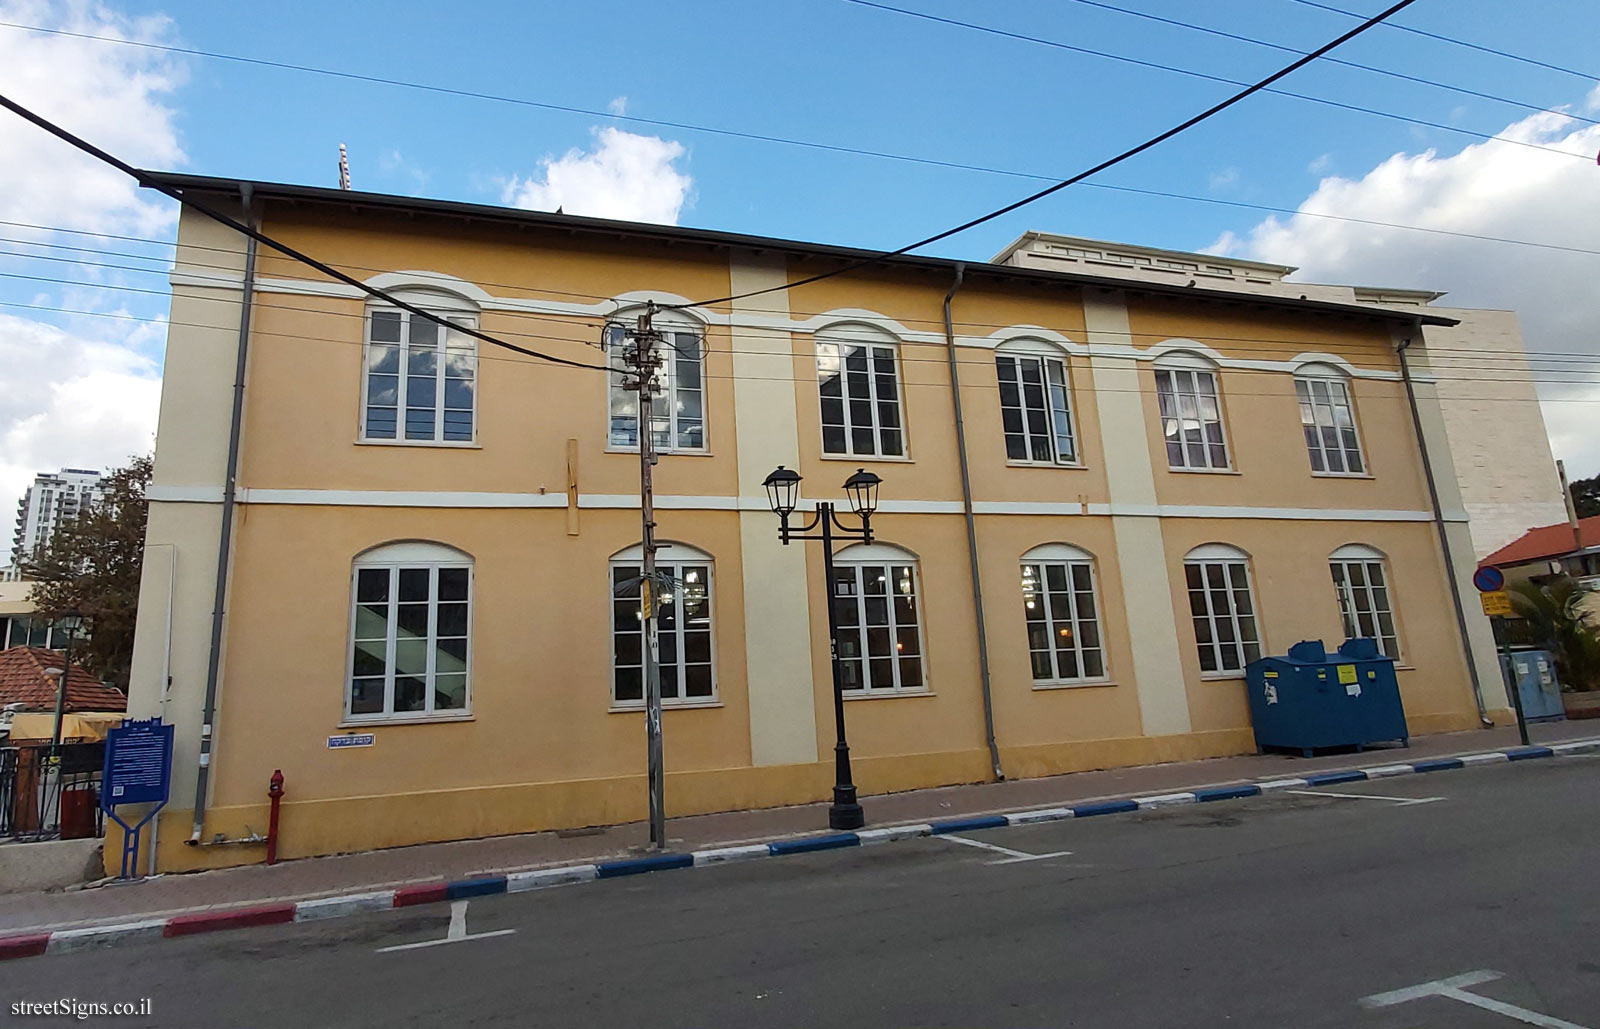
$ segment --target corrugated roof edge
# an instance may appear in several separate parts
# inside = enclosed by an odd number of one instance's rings
[[[140,170],[142,178],[181,190],[190,189],[210,193],[235,194],[246,184],[258,198],[384,208],[444,216],[531,225],[562,230],[759,250],[775,250],[850,261],[878,257],[879,251],[711,230],[540,212],[496,206],[319,187],[147,170]],[[883,259],[883,264],[903,268],[939,269],[953,273],[956,264],[964,265],[968,276],[986,276],[1005,280],[1101,287],[1131,293],[1173,296],[1202,296],[1209,300],[1248,306],[1282,308],[1442,326],[1456,326],[1458,320],[1372,306],[1308,300],[1140,282],[1105,276],[1027,269],[959,259],[905,255]]]

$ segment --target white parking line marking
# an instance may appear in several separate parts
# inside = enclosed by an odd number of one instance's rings
[[[936,838],[950,841],[1007,855],[1006,859],[987,862],[987,864],[997,865],[1039,860],[1072,855],[1070,851],[1055,852],[1046,854],[1030,854],[952,834],[940,834]]]
[[[1451,999],[1481,1008],[1544,1029],[1586,1029],[1583,1026],[1501,1001],[1468,992],[1466,988],[1503,978],[1502,973],[1485,969],[1366,997],[1359,1002],[1362,1006],[1373,1008],[1388,1007],[1425,997],[1437,996]]]
[[[446,938],[377,948],[379,953],[425,948],[445,944],[507,935],[515,933],[516,929],[506,929],[474,934],[468,934],[466,930],[466,912],[469,900],[463,899],[452,902],[450,922]]]
[[[1311,796],[1321,796],[1345,799],[1363,799],[1385,801],[1401,806],[1429,803],[1446,799],[1442,797],[1410,798],[1368,794],[1357,794],[1315,790],[1286,790],[1287,793]]]

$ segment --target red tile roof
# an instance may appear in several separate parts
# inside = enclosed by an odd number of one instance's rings
[[[1579,543],[1575,545],[1571,524],[1567,522],[1532,528],[1521,537],[1479,561],[1480,565],[1510,566],[1563,555],[1581,549],[1600,546],[1600,515],[1579,520]]]
[[[56,700],[55,681],[45,675],[45,669],[62,667],[63,656],[61,652],[35,647],[14,647],[0,651],[0,707],[21,702],[27,710],[53,710]],[[124,694],[99,682],[91,673],[74,663],[67,674],[65,710],[70,712],[91,711],[122,711],[126,709],[126,698]]]

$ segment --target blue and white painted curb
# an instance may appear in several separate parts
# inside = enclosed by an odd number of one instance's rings
[[[532,891],[554,886],[761,858],[873,845],[908,839],[1251,797],[1279,791],[1435,772],[1497,762],[1513,762],[1600,749],[1600,738],[1370,767],[1320,771],[1297,777],[1198,787],[1189,791],[1088,801],[1066,806],[974,815],[932,822],[788,838],[758,843],[513,872],[458,881],[430,883],[311,899],[226,908],[118,924],[54,930],[0,937],[0,960],[94,949],[129,942],[252,926],[325,919],[436,902]]]

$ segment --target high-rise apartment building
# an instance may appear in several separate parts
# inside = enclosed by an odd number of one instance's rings
[[[100,471],[65,467],[59,473],[40,473],[19,502],[13,539],[11,563],[13,567],[47,543],[62,520],[71,520],[101,495],[100,481],[103,475]]]

